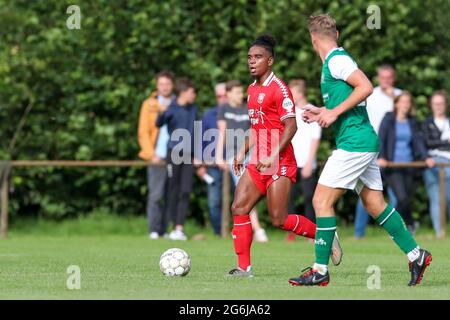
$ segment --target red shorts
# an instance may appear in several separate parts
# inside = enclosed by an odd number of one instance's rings
[[[266,173],[265,174],[257,170],[256,166],[253,164],[248,164],[247,169],[251,178],[257,187],[263,195],[266,195],[267,190],[272,182],[276,181],[279,177],[283,176],[287,177],[291,180],[294,185],[296,181],[297,171],[297,166],[290,166],[280,165],[277,170],[276,174],[271,175]]]

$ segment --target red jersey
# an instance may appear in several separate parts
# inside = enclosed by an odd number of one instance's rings
[[[259,159],[267,157],[271,154],[272,146],[279,143],[285,127],[283,121],[285,118],[295,117],[295,108],[291,91],[283,81],[275,76],[272,72],[260,87],[256,82],[249,86],[247,91],[248,97],[248,110],[254,141],[254,146],[250,161],[251,164],[256,164]],[[289,144],[284,150],[280,152],[279,162],[274,164],[277,166],[297,166],[293,149],[292,144]]]

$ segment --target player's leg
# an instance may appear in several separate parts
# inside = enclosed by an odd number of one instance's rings
[[[238,268],[231,270],[229,274],[233,276],[251,276],[250,250],[252,241],[252,235],[253,235],[251,222],[249,214],[252,209],[256,204],[263,194],[253,181],[249,173],[249,170],[245,170],[237,185],[234,200],[231,208],[232,212],[234,225],[232,232],[233,240],[235,251],[238,257]]]
[[[408,285],[415,285],[420,283],[425,270],[432,260],[431,254],[425,250],[420,248],[406,226],[399,212],[390,205],[386,203],[383,195],[380,190],[373,190],[365,186],[360,193],[360,196],[366,209],[379,225],[385,229],[400,249],[407,255],[409,262],[409,267],[411,274],[411,279]]]
[[[261,226],[259,221],[258,212],[256,207],[255,207],[249,212],[252,227],[254,234],[255,241],[260,242],[268,242],[268,238],[266,233],[265,231]],[[241,177],[236,175],[233,170],[233,162],[229,162],[229,168],[230,174],[233,180],[233,186],[236,187]],[[246,159],[244,163],[248,163],[248,159]]]
[[[337,188],[332,188],[319,183],[316,188],[313,199],[313,204],[316,215],[315,257],[315,262],[313,266],[305,269],[305,272],[298,277],[292,278],[288,281],[293,285],[297,285],[301,286],[305,285],[309,286],[313,285],[324,286],[328,285],[329,281],[328,264],[331,253],[339,250],[342,257],[342,251],[336,236],[336,229],[337,225],[335,215],[334,206],[338,199],[345,193],[345,189]],[[337,250],[332,250],[334,246]]]
[[[345,193],[345,189],[328,187],[319,183],[316,188],[313,199],[313,205],[316,215],[316,221],[317,229],[316,234],[315,249],[316,261],[314,267],[316,267],[319,271],[326,272],[330,255],[333,250],[333,255],[336,254],[333,249],[336,229],[337,224],[335,215],[334,206],[338,199]]]
[[[296,214],[288,214],[288,206],[290,190],[292,185],[292,181],[288,177],[282,176],[271,183],[268,188],[267,193],[267,200],[268,210],[272,225],[281,229],[294,232],[295,234],[309,238],[315,238],[316,225],[304,216]]]

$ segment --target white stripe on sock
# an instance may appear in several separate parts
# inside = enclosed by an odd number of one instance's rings
[[[250,222],[248,222],[237,224],[235,222],[234,226],[239,226],[244,225],[251,224],[251,220]]]
[[[395,209],[396,208],[393,208],[386,218],[380,223],[380,226],[382,226],[389,217],[394,213]]]
[[[294,233],[299,223],[299,219],[298,215],[296,215],[297,221],[297,222],[293,230],[291,231],[294,231]]]
[[[336,230],[337,227],[322,228],[318,228],[317,226],[316,230],[326,231],[331,230]]]

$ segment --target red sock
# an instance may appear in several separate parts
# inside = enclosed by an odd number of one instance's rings
[[[252,227],[249,215],[233,215],[234,226],[232,232],[233,239],[235,251],[238,256],[238,266],[245,271],[250,264],[250,249],[252,241],[253,232],[252,231]]]
[[[313,239],[315,238],[316,228],[316,224],[311,221],[305,217],[301,215],[292,214],[288,214],[287,219],[286,217],[285,223],[282,229],[287,231],[291,231],[298,235]]]

